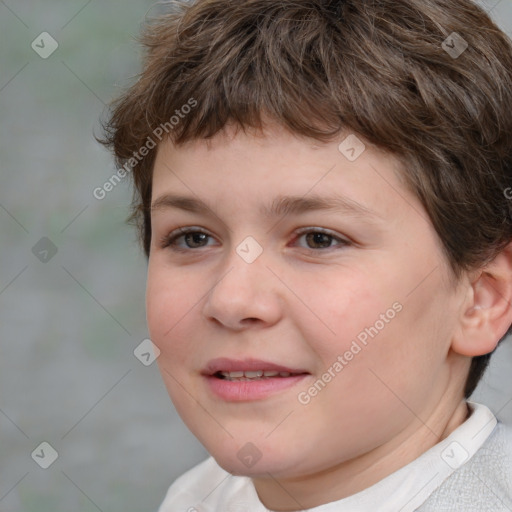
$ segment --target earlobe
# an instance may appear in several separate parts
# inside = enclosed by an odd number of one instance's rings
[[[487,354],[493,351],[502,337],[506,334],[512,323],[512,242],[491,262],[481,269],[470,281],[466,301],[461,312],[460,329],[453,339],[452,349],[459,354],[471,357]]]

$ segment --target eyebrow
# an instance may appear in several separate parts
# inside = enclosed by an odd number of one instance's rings
[[[277,196],[269,206],[264,206],[260,209],[259,214],[267,218],[271,218],[295,214],[302,214],[311,211],[329,211],[341,213],[358,217],[374,219],[375,220],[382,219],[381,215],[365,206],[349,198],[341,196],[328,196],[308,195],[307,197],[303,196]],[[165,194],[158,197],[151,205],[151,211],[171,209],[172,208],[200,214],[208,214],[214,212],[212,208],[204,202],[195,198],[191,197],[169,194]]]

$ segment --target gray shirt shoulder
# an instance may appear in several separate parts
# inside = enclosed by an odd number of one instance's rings
[[[498,422],[493,432],[471,459],[455,471],[434,491],[423,505],[416,510],[420,512],[512,512],[512,427],[503,424]]]

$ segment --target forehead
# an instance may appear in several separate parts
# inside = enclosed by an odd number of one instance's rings
[[[159,145],[153,176],[152,213],[170,207],[201,213],[210,208],[212,203],[221,207],[226,201],[243,202],[258,199],[257,213],[264,218],[316,210],[335,211],[361,217],[384,218],[386,213],[397,216],[397,208],[413,209],[421,216],[428,220],[417,199],[404,185],[401,178],[402,165],[399,159],[365,142],[365,149],[357,159],[350,161],[340,149],[347,137],[344,133],[336,140],[326,143],[295,135],[272,124],[265,132],[251,131],[243,132],[233,127],[223,130],[210,139],[194,139],[176,147],[169,139]]]
[[[295,136],[284,130],[275,130],[264,135],[240,132],[223,132],[209,140],[197,139],[177,147],[167,140],[159,146],[154,168],[151,215],[155,228],[161,226],[177,212],[186,212],[219,222],[229,230],[265,225],[274,226],[288,216],[290,221],[312,212],[311,222],[319,225],[325,221],[325,227],[358,232],[362,239],[386,240],[387,251],[399,251],[411,246],[420,246],[449,271],[448,262],[440,239],[421,201],[405,184],[403,163],[399,158],[381,150],[361,139],[366,147],[359,157],[352,161],[346,158],[338,148],[346,139],[346,134],[331,142],[323,143]],[[165,212],[175,212],[168,216]]]

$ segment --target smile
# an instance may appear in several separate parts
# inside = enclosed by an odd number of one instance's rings
[[[273,370],[270,371],[259,370],[255,371],[244,371],[222,372],[218,372],[213,376],[223,379],[231,381],[243,381],[258,380],[279,377],[290,377],[291,373],[287,372],[281,372]]]
[[[311,374],[303,369],[290,368],[275,363],[254,359],[237,360],[226,358],[218,358],[209,362],[201,373],[205,379],[208,390],[212,393],[215,398],[230,402],[236,402],[262,400],[281,393],[291,388]]]

